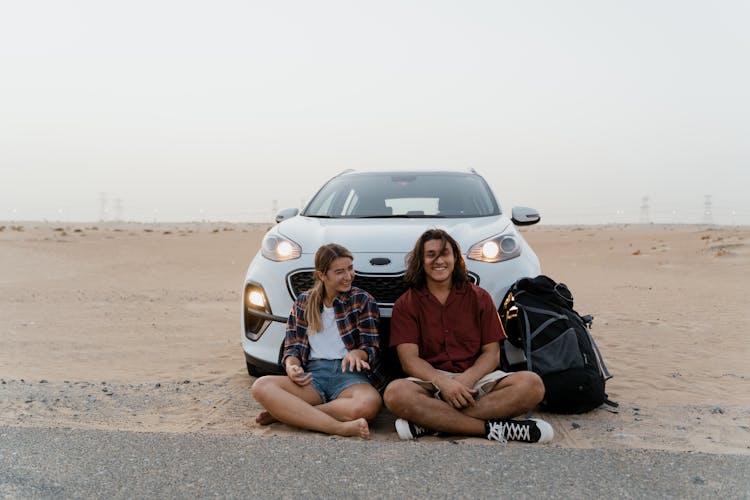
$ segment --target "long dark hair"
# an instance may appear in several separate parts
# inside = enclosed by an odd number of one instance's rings
[[[423,288],[426,284],[426,275],[424,267],[424,247],[427,241],[434,240],[438,240],[442,241],[441,252],[447,245],[451,246],[455,260],[454,267],[452,274],[452,284],[460,286],[468,281],[468,275],[464,258],[461,253],[460,248],[456,240],[445,231],[441,229],[427,229],[418,239],[414,247],[407,257],[407,269],[404,278],[405,281],[415,288]]]
[[[341,245],[335,243],[331,243],[322,246],[317,250],[314,258],[315,270],[313,287],[310,289],[307,304],[305,311],[305,319],[308,325],[308,334],[321,331],[323,327],[321,317],[322,304],[325,293],[325,287],[318,274],[326,274],[334,260],[342,257],[352,259],[353,257],[350,251]]]

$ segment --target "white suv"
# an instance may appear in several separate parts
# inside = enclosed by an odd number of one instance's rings
[[[312,286],[313,255],[322,244],[336,242],[349,249],[354,257],[355,279],[353,284],[371,293],[379,303],[381,344],[387,371],[398,371],[399,366],[394,364],[394,353],[387,348],[392,307],[395,301],[408,288],[403,279],[406,267],[405,258],[421,233],[432,227],[447,230],[458,242],[464,255],[471,280],[488,291],[498,306],[510,285],[520,278],[542,274],[538,258],[514,226],[536,224],[540,219],[538,212],[527,207],[514,207],[508,219],[484,178],[471,169],[463,171],[345,171],[329,180],[314,196],[303,210],[285,209],[276,215],[277,224],[268,231],[246,274],[243,294],[241,339],[249,374],[282,373],[279,364],[287,317],[296,295]]]

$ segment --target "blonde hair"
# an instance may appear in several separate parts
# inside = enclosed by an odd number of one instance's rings
[[[315,267],[313,287],[310,289],[305,312],[305,319],[308,325],[308,334],[319,332],[323,329],[321,314],[323,301],[325,294],[325,287],[318,274],[326,274],[334,260],[341,258],[348,258],[354,260],[350,251],[341,245],[335,243],[331,243],[322,246],[317,250],[314,260]]]

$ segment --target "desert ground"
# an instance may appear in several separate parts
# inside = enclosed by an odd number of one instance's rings
[[[0,222],[0,425],[186,433],[248,434],[262,436],[311,434],[279,423],[261,427],[253,421],[260,408],[249,392],[254,379],[247,374],[240,344],[241,289],[247,265],[256,252],[267,225],[206,223],[163,224],[14,222]],[[542,224],[521,229],[540,257],[544,273],[570,286],[578,312],[594,315],[594,336],[614,377],[607,384],[609,396],[621,405],[615,410],[599,409],[580,415],[536,414],[552,423],[556,438],[546,446],[575,448],[644,449],[750,455],[750,283],[750,228],[673,225],[548,226]],[[398,442],[391,414],[385,409],[371,426],[373,439]]]

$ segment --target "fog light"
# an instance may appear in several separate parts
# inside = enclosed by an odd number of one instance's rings
[[[252,283],[247,283],[245,287],[245,294],[246,300],[244,308],[244,323],[245,335],[252,340],[256,340],[261,332],[264,330],[269,322],[254,312],[255,311],[266,313],[270,313],[270,307],[264,291],[260,285]]]
[[[251,290],[248,294],[248,303],[260,309],[266,309],[265,297],[263,293],[257,290]]]

